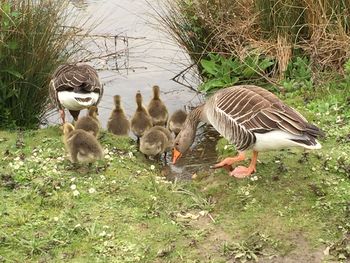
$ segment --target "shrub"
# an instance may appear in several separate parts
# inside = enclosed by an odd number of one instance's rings
[[[27,0],[29,1],[13,0],[15,1],[0,1],[0,113],[0,126],[5,127],[38,127],[48,105],[48,86],[49,76],[58,65],[66,61],[77,49],[73,47],[68,48],[75,35],[75,29],[72,27],[65,27],[68,17],[66,1]]]

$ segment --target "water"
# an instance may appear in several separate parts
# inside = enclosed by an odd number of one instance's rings
[[[94,60],[94,66],[99,69],[99,75],[104,87],[104,94],[99,106],[99,115],[104,129],[113,106],[113,96],[117,94],[121,95],[123,105],[127,115],[131,117],[136,109],[135,94],[139,89],[144,97],[144,104],[147,105],[152,96],[152,85],[159,85],[161,90],[161,97],[167,106],[170,114],[180,108],[197,105],[204,99],[194,91],[171,80],[175,76],[191,64],[187,54],[166,34],[157,20],[154,9],[159,10],[159,4],[154,0],[147,1],[143,0],[92,0],[88,1],[80,0],[71,0],[78,17],[82,17],[82,21],[88,20],[83,26],[87,29],[95,27],[88,35],[111,36],[107,38],[98,37],[93,41],[86,41],[86,48],[93,51],[97,56],[117,51],[117,56],[108,60],[100,59]],[[202,167],[206,169],[216,160],[215,149],[215,144],[212,139],[208,139],[211,135],[200,135],[195,143],[197,149],[189,153],[175,166],[170,165],[165,167],[167,177],[172,179],[176,177],[188,178]],[[199,83],[199,78],[193,78],[195,71],[185,76],[194,90]],[[60,123],[59,116],[57,112],[50,117],[50,123]],[[208,134],[206,129],[201,128],[197,133],[201,134]],[[115,69],[117,63],[119,71]],[[112,38],[118,34],[118,38]],[[207,165],[203,166],[204,161]]]

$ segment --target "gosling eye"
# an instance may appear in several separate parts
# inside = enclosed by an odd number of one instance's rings
[[[177,146],[179,146],[179,143],[177,142],[174,144]]]

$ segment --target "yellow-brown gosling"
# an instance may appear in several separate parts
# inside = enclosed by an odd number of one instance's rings
[[[136,99],[137,107],[136,111],[133,116],[131,120],[131,129],[137,138],[137,143],[139,143],[140,138],[145,132],[147,130],[152,127],[152,121],[151,117],[148,112],[142,104],[142,96],[139,90],[136,95]]]
[[[154,87],[153,85],[153,97],[149,103],[147,109],[152,119],[153,126],[159,125],[160,126],[166,126],[168,118],[168,111],[165,105],[161,99],[160,98],[160,90],[159,86],[155,85]]]
[[[108,121],[107,126],[108,131],[112,132],[113,134],[122,136],[126,136],[129,134],[130,130],[130,122],[127,117],[121,105],[121,99],[119,95],[115,95],[114,98],[114,102],[115,106],[111,113],[111,114]]]
[[[168,127],[170,131],[174,132],[174,133],[176,137],[183,127],[184,124],[187,116],[187,113],[183,110],[179,109],[181,110],[176,110],[171,116],[168,123]]]
[[[96,106],[91,106],[88,111],[86,116],[80,118],[76,121],[75,125],[75,129],[81,129],[91,133],[92,134],[96,137],[98,137],[101,125],[100,126],[100,122],[98,118],[98,110]]]
[[[164,158],[166,158],[166,152],[170,150],[172,148],[173,144],[173,136],[170,131],[166,128],[161,126],[154,126],[145,132],[145,134],[141,137],[140,142],[140,151],[147,156],[155,157],[165,153]]]
[[[63,126],[63,139],[66,149],[69,154],[71,162],[74,163],[91,163],[95,161],[103,158],[103,150],[100,144],[97,140],[92,134],[81,129],[75,129],[73,125],[69,123],[65,123]]]

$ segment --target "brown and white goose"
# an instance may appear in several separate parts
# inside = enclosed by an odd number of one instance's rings
[[[52,102],[59,110],[62,121],[62,123],[65,123],[65,114],[64,109],[67,108],[75,120],[77,120],[80,112],[80,110],[93,106],[97,106],[101,99],[103,94],[103,87],[100,82],[97,72],[93,67],[85,64],[63,64],[57,68],[57,69],[54,73],[49,85],[50,95]]]
[[[243,85],[226,88],[219,91],[209,98],[206,103],[196,108],[190,112],[185,122],[184,127],[175,139],[173,154],[173,164],[186,152],[193,142],[197,125],[201,120],[210,124],[224,137],[234,144],[239,154],[235,157],[227,158],[213,166],[213,168],[224,168],[230,171],[230,175],[235,177],[242,178],[251,174],[256,171],[256,165],[258,152],[293,147],[302,147],[308,149],[320,149],[322,145],[315,139],[324,133],[319,128],[312,124],[308,123],[306,119],[298,112],[285,104],[276,96],[270,92],[262,88],[251,85]],[[232,171],[231,164],[241,161],[245,159],[245,151],[253,149],[253,155],[249,167],[238,166]]]

